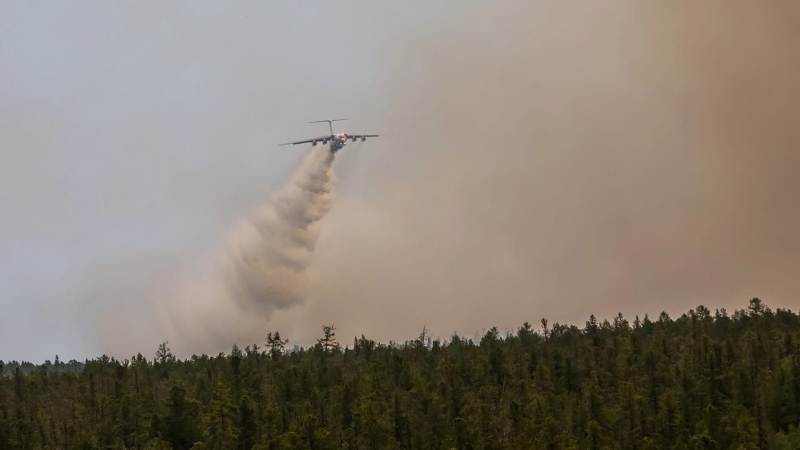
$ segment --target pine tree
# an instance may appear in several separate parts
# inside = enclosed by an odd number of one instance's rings
[[[170,391],[166,406],[167,411],[164,417],[162,427],[161,434],[168,443],[172,446],[174,450],[189,450],[199,440],[200,434],[198,429],[199,409],[197,403],[187,395],[186,390],[179,386],[173,386]]]
[[[227,386],[221,382],[217,382],[213,390],[213,397],[206,413],[204,422],[205,426],[205,442],[210,450],[236,450],[237,444],[238,430],[235,423],[234,407],[231,400],[229,391]]]
[[[326,353],[334,350],[338,350],[342,347],[340,345],[336,340],[335,336],[336,326],[323,326],[323,338],[318,339],[318,343],[321,347]]]

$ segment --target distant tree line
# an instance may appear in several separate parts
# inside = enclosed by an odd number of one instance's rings
[[[494,327],[476,342],[454,335],[449,341],[431,340],[425,329],[418,339],[405,345],[383,345],[362,336],[344,347],[337,339],[335,326],[326,326],[318,343],[311,348],[286,352],[287,341],[277,333],[267,333],[264,347],[253,345],[215,356],[203,355],[177,360],[164,342],[151,360],[139,354],[124,362],[105,356],[84,363],[0,364],[0,450],[57,450],[129,449],[166,450],[406,449],[446,450],[451,449],[800,449],[800,316],[787,309],[770,310],[760,299],[752,299],[746,309],[729,313],[700,306],[673,320],[664,312],[655,321],[647,316],[629,321],[621,315],[600,322],[592,315],[582,328],[542,320],[536,328],[525,322],[516,332],[501,336]]]
[[[38,365],[25,361],[21,362],[15,361],[9,361],[4,364],[2,360],[0,363],[4,368],[2,375],[8,376],[13,373],[18,369],[24,374],[28,375],[41,370],[56,372],[78,372],[82,371],[85,364],[74,360],[65,363],[56,355],[54,363],[47,359],[43,365]]]

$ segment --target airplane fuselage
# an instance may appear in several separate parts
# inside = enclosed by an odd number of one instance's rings
[[[346,134],[334,134],[330,142],[330,148],[332,153],[334,153],[342,148],[346,145],[347,139]]]

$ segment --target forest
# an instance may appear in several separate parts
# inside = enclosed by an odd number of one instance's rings
[[[504,335],[493,328],[476,340],[455,335],[446,340],[432,340],[425,329],[417,339],[399,345],[379,343],[364,337],[339,342],[334,326],[324,326],[314,347],[289,350],[279,332],[265,332],[264,342],[214,356],[201,354],[182,361],[172,354],[167,343],[161,344],[151,358],[139,354],[123,361],[105,356],[80,363],[58,361],[37,365],[0,362],[0,450],[57,450],[131,449],[144,450],[429,449],[800,449],[800,317],[789,309],[772,310],[756,297],[743,309],[731,313],[699,306],[674,319],[665,314],[629,320],[620,313],[609,321],[592,317],[582,326],[536,321]]]

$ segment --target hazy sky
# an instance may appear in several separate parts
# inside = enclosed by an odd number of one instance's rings
[[[755,295],[771,306],[797,308],[800,285],[800,189],[798,144],[800,111],[800,4],[792,0],[765,2],[740,1],[604,2],[443,0],[395,2],[2,2],[0,13],[0,359],[86,358],[104,353],[127,358],[139,350],[149,357],[165,338],[188,350],[212,353],[230,348],[192,348],[190,336],[174,336],[160,328],[159,305],[181,276],[201,268],[233,226],[287,182],[308,149],[274,144],[317,135],[326,127],[305,122],[330,117],[350,117],[338,126],[342,131],[393,132],[392,136],[345,147],[336,161],[337,199],[325,220],[310,275],[310,295],[303,306],[277,313],[242,344],[263,343],[267,332],[277,330],[299,343],[313,342],[322,324],[336,324],[344,343],[361,334],[384,341],[414,338],[426,322],[434,335],[467,334],[494,326],[504,330],[541,319],[582,324],[589,315],[681,313],[694,306],[741,308]]]

